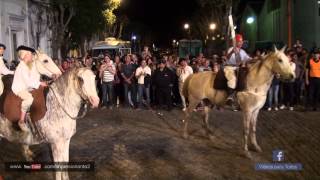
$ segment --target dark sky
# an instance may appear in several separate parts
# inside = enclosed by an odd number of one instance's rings
[[[183,24],[191,20],[191,18],[197,7],[196,0],[122,0],[123,9],[132,23],[137,23],[141,24],[152,33],[153,41],[157,45],[165,46],[170,44],[173,39],[178,39],[184,36],[186,34],[183,30]]]
[[[123,12],[127,15],[130,20],[131,24],[130,26],[126,28],[127,34],[135,33],[141,36],[146,36],[144,33],[138,34],[135,29],[138,27],[143,29],[147,32],[151,33],[152,41],[158,46],[169,46],[174,38],[176,40],[187,37],[186,33],[183,29],[183,24],[191,21],[193,16],[197,11],[199,7],[197,0],[121,0],[121,7]],[[257,1],[265,1],[263,0],[240,0],[240,9],[244,9],[246,3],[250,1],[256,2]],[[237,10],[237,13],[242,12]],[[190,24],[191,28],[192,31],[192,24]]]

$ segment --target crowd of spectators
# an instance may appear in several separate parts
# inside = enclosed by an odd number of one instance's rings
[[[182,86],[185,79],[191,74],[206,71],[212,71],[216,72],[225,66],[227,59],[226,51],[214,55],[210,57],[206,57],[201,53],[196,57],[190,57],[180,58],[174,54],[169,54],[158,57],[154,56],[146,45],[140,54],[128,54],[122,57],[116,55],[113,57],[106,53],[102,59],[94,59],[90,56],[86,56],[82,59],[68,58],[61,63],[61,70],[65,71],[74,66],[79,62],[92,69],[97,74],[97,87],[101,101],[101,108],[112,108],[121,106],[129,108],[138,109],[147,108],[145,109],[156,108],[165,109],[170,111],[173,107],[178,107],[185,111],[187,103],[185,98],[182,93]],[[307,109],[317,110],[320,93],[320,72],[319,68],[320,52],[317,48],[310,50],[305,49],[299,40],[290,49],[286,49],[286,53],[290,60],[291,67],[295,69],[296,77],[292,82],[281,82],[278,75],[276,75],[268,92],[266,107],[267,111],[283,109],[293,110],[300,107]],[[258,49],[251,54],[251,58],[256,59],[261,58],[263,54],[267,54],[270,50]]]

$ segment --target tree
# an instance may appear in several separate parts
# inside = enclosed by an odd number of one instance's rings
[[[79,1],[75,4],[75,8],[76,18],[72,19],[69,26],[70,40],[69,39],[70,44],[69,44],[71,49],[74,48],[80,48],[81,52],[81,54],[84,54],[86,50],[85,44],[91,40],[92,36],[98,33],[103,30],[105,26],[104,17],[102,12],[104,11],[104,6],[100,6],[106,1],[104,0],[92,0],[90,1]]]
[[[59,52],[60,54],[64,54],[61,50],[66,48],[62,48],[64,44],[66,39],[70,37],[70,34],[68,34],[68,30],[69,24],[71,20],[75,15],[75,6],[76,0],[50,0],[49,3],[49,16],[50,20],[49,27],[52,33],[52,37],[51,39],[52,43],[52,47],[53,57],[55,58],[59,57]]]
[[[47,12],[48,8],[48,4],[47,4],[43,1],[39,1],[31,0],[29,10],[31,13],[28,14],[28,18],[31,23],[30,24],[30,30],[31,38],[33,45],[35,48],[39,48],[40,46],[40,41],[41,37],[48,33],[48,26],[49,20]]]
[[[105,19],[106,25],[105,33],[105,37],[111,36],[114,37],[117,35],[117,27],[118,27],[116,23],[117,21],[116,14],[115,16],[114,12],[120,5],[120,0],[105,0],[104,7],[105,5],[105,11],[104,9],[103,14]]]
[[[200,6],[200,8],[196,14],[197,15],[193,18],[196,25],[196,33],[199,34],[201,39],[204,40],[210,32],[209,28],[209,24],[211,23],[215,23],[217,27],[216,31],[226,36],[228,23],[227,17],[229,10],[231,6],[235,7],[239,4],[239,0],[197,0]]]

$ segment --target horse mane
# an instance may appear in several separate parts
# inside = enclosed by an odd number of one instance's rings
[[[269,53],[263,57],[258,57],[260,58],[256,59],[256,61],[250,64],[249,63],[249,68],[250,70],[256,67],[257,67],[257,72],[258,74],[261,69],[265,61],[275,55],[275,52],[271,52]]]
[[[62,94],[66,93],[67,88],[70,88],[70,84],[74,81],[76,80],[75,77],[76,74],[80,68],[76,67],[73,67],[65,72],[56,80],[52,83],[56,86],[57,93]]]

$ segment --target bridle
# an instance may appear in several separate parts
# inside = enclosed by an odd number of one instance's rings
[[[74,77],[75,79],[74,79],[76,90],[76,91],[81,98],[81,107],[82,107],[84,108],[83,112],[79,115],[75,116],[75,117],[70,115],[62,104],[57,96],[57,95],[54,89],[50,86],[49,87],[50,91],[51,90],[59,105],[67,116],[72,119],[74,120],[83,118],[86,114],[87,114],[89,101],[87,97],[84,93],[82,89],[78,79],[76,79],[78,77]],[[78,71],[74,72],[77,74]],[[79,109],[81,110],[81,108]]]
[[[38,69],[38,63],[39,63],[41,62],[37,62],[39,58],[39,55],[37,55],[41,53],[35,53],[36,58],[35,59],[35,63],[34,61],[36,68],[36,69],[40,75],[39,67]],[[45,66],[41,66],[53,75],[56,73],[53,73],[50,69]]]

